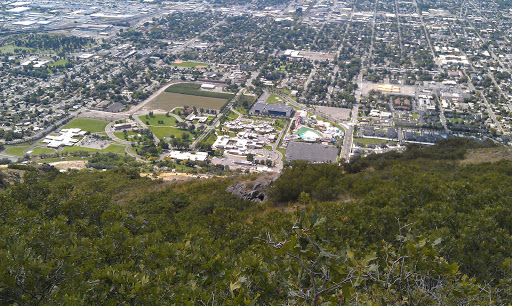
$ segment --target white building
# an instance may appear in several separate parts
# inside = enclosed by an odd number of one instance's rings
[[[211,90],[215,89],[216,86],[212,84],[202,84],[201,87],[201,89],[207,89]]]
[[[206,161],[208,158],[208,153],[204,152],[187,152],[175,151],[171,151],[168,155],[170,158],[180,160],[202,161]]]
[[[62,146],[72,146],[80,140],[73,138],[75,137],[79,137],[83,136],[87,133],[78,128],[72,128],[70,129],[62,129],[57,136],[53,136],[49,135],[45,137],[45,139],[41,142],[47,143],[47,147],[52,148],[58,148]]]

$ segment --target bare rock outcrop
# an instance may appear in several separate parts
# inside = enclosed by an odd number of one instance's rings
[[[237,182],[226,189],[226,191],[231,193],[242,199],[257,202],[265,202],[267,198],[267,194],[266,194],[268,186],[276,179],[277,179],[278,175],[267,175],[258,177],[256,180],[250,181],[251,180]]]

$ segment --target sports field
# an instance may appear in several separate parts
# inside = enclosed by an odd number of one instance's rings
[[[105,131],[105,127],[106,127],[108,123],[104,121],[90,119],[78,118],[73,120],[62,128],[64,129],[75,128],[79,128],[85,131],[88,131],[92,133],[103,132]]]
[[[6,149],[5,152],[7,154],[19,156],[23,156],[23,152],[29,148],[28,146],[19,147],[15,146],[16,147],[11,147]]]
[[[196,106],[197,108],[214,109],[219,110],[225,104],[227,100],[225,99],[214,98],[189,95],[167,92],[163,92],[145,106],[150,110],[157,110],[170,111],[176,107],[191,106],[189,107]]]
[[[170,64],[173,66],[181,67],[196,68],[204,68],[208,66],[209,65],[205,63],[195,62],[186,62],[176,61]]]

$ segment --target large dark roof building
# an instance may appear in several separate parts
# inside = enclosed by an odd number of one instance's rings
[[[268,116],[287,117],[291,117],[294,113],[293,107],[283,103],[267,104],[259,102],[254,104],[254,105],[249,112],[250,115],[263,115]]]
[[[286,160],[289,161],[302,160],[306,160],[313,163],[329,163],[337,161],[338,151],[337,147],[315,143],[295,142],[290,142],[286,149]]]

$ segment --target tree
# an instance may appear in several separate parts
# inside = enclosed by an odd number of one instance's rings
[[[250,162],[254,161],[254,154],[250,153],[246,155],[248,156],[246,157],[248,161],[252,161]]]

